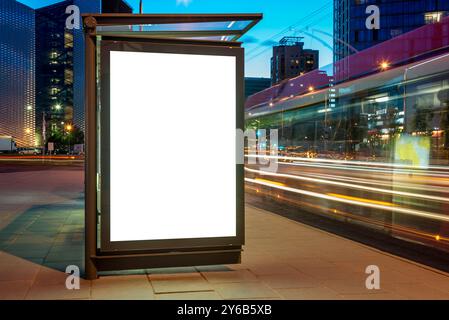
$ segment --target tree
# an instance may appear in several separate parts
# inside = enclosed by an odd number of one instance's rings
[[[55,149],[64,152],[68,152],[71,146],[75,144],[84,144],[84,135],[83,131],[76,126],[72,125],[63,128],[59,128],[55,130],[53,130],[47,140],[49,142],[53,142],[55,146]]]

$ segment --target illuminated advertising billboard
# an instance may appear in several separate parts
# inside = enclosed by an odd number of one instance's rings
[[[241,245],[243,241],[243,223],[238,211],[242,208],[243,180],[238,181],[239,167],[236,163],[236,130],[239,126],[238,88],[239,50],[227,48],[210,48],[205,52],[194,46],[186,47],[182,50],[156,45],[128,48],[114,42],[104,45],[102,63],[108,65],[109,72],[103,75],[103,97],[107,95],[102,106],[102,249],[152,249],[172,247],[213,246],[235,244]]]

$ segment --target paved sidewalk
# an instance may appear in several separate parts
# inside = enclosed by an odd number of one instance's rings
[[[322,231],[301,224],[262,210],[246,206],[246,243],[242,264],[238,265],[161,269],[153,269],[111,273],[93,281],[82,280],[81,289],[72,291],[65,288],[65,266],[72,264],[82,265],[83,247],[83,211],[81,199],[71,199],[61,204],[50,204],[31,207],[0,230],[0,299],[449,299],[449,276]],[[379,266],[381,273],[381,290],[367,290],[365,286],[365,267],[373,264]]]

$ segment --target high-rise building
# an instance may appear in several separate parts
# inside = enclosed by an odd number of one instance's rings
[[[102,12],[105,13],[132,13],[132,7],[124,0],[107,0],[102,2]]]
[[[30,8],[14,0],[0,0],[0,135],[12,136],[16,142],[18,146],[34,146],[38,143],[35,138],[35,39],[34,34],[35,22],[34,11]]]
[[[358,51],[360,51],[427,24],[441,21],[444,16],[449,14],[449,0],[338,0],[334,0],[334,61],[340,60]],[[376,5],[380,10],[380,29],[368,29],[366,26],[366,21],[370,14],[366,12],[369,5]]]
[[[67,0],[51,5],[36,10],[36,116],[37,132],[40,136],[43,131],[43,120],[45,116],[47,135],[54,131],[61,130],[68,124],[76,126],[84,131],[84,59],[85,51],[83,30],[75,28],[71,29],[66,27],[66,21],[69,16],[66,12],[67,6],[74,5],[80,9],[80,13],[91,13],[132,12],[132,8],[122,0]]]
[[[271,79],[269,78],[263,78],[245,77],[245,98],[246,98],[254,94],[270,87],[271,85]]]
[[[273,86],[284,80],[292,78],[309,72],[318,68],[319,62],[319,50],[304,49],[304,43],[300,40],[304,39],[301,37],[285,37],[280,40],[278,45],[273,47],[273,56],[271,59],[271,81]]]
[[[68,0],[36,10],[36,93],[36,114],[37,132],[40,136],[43,131],[42,125],[45,116],[48,134],[69,124],[75,123],[82,128],[84,110],[83,101],[84,73],[83,69],[84,53],[83,35],[81,29],[66,29],[66,21],[69,16],[66,12],[66,8],[71,5],[77,5],[81,12],[100,12],[102,3],[98,0],[84,1],[74,0]]]

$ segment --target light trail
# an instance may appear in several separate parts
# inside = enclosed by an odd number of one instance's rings
[[[425,172],[413,170],[398,170],[394,169],[390,170],[387,170],[383,168],[373,168],[357,166],[357,167],[352,166],[348,165],[337,165],[319,164],[315,164],[296,162],[277,162],[277,164],[295,166],[309,167],[313,168],[324,169],[330,169],[352,171],[370,172],[377,173],[390,174],[400,175],[398,174],[407,175],[412,174],[416,176],[426,176],[438,178],[448,178],[447,182],[442,180],[443,184],[449,185],[449,174],[443,173],[440,174],[438,173]],[[259,156],[264,159],[269,160],[271,156]],[[277,157],[273,156],[273,160]],[[449,171],[449,167],[447,167],[448,172]]]
[[[441,197],[421,194],[384,189],[364,186],[351,184],[349,183],[332,181],[316,178],[308,178],[296,175],[273,173],[261,170],[256,170],[248,168],[245,168],[245,172],[246,171],[262,175],[278,177],[305,181],[319,183],[323,184],[327,184],[351,188],[373,192],[377,192],[387,194],[394,194],[394,195],[410,197],[443,202],[449,202],[449,197]]]
[[[429,191],[428,188],[423,188],[423,187],[410,184],[399,183],[395,181],[393,186],[391,179],[389,183],[377,181],[373,181],[372,179],[354,178],[353,177],[333,175],[314,173],[312,174],[308,173],[304,173],[301,175],[306,176],[320,177],[324,179],[331,179],[339,181],[347,181],[345,182],[351,181],[357,183],[365,184],[382,186],[389,187],[393,187],[403,189],[407,189],[423,191]],[[449,193],[449,187],[443,187],[432,185],[432,192]]]
[[[255,179],[245,178],[246,183],[247,182],[274,188],[290,192],[304,195],[317,198],[349,204],[359,206],[372,208],[377,209],[390,211],[429,219],[442,221],[449,222],[449,216],[434,213],[399,207],[389,206],[358,201],[357,200],[347,199],[331,196],[326,194],[308,191],[285,186],[281,186],[268,182],[262,181],[258,181]]]
[[[331,215],[342,218],[348,218],[362,222],[371,225],[375,225],[382,228],[388,228],[396,232],[406,233],[420,238],[424,240],[431,240],[439,242],[449,242],[449,238],[442,236],[438,234],[427,233],[422,231],[407,227],[393,224],[388,222],[361,216],[339,210],[326,207],[286,197],[275,197],[268,192],[263,192],[264,194],[273,198],[285,200],[285,201],[301,207],[306,206],[322,212],[322,214]],[[253,187],[247,185],[246,188],[253,191],[258,190]],[[260,194],[260,191],[256,192]]]
[[[330,169],[352,171],[357,171],[378,173],[391,174],[400,174],[407,175],[411,173],[418,176],[430,176],[440,178],[440,177],[449,178],[449,174],[444,174],[446,173],[441,174],[435,173],[425,172],[413,170],[391,169],[390,170],[382,168],[374,168],[358,166],[356,167],[348,165],[339,165],[317,164],[313,164],[297,162],[290,163],[286,162],[278,162],[279,164],[295,166],[311,167],[315,168],[326,169]]]
[[[318,158],[305,158],[301,157],[281,156],[257,155],[245,155],[245,157],[250,158],[257,158],[272,159],[293,161],[316,162],[321,163],[325,163],[353,165],[373,166],[378,167],[389,167],[409,169],[422,169],[426,170],[430,169],[441,170],[445,170],[449,171],[449,166],[419,166],[398,164],[394,163],[378,162],[371,162],[343,160],[328,159]]]
[[[269,180],[258,178],[255,179],[255,180],[263,182],[271,183],[276,185],[279,186],[286,186],[285,184]]]
[[[327,195],[343,199],[353,200],[359,202],[368,203],[385,206],[391,207],[396,206],[395,204],[388,202],[374,200],[363,198],[356,197],[339,194],[331,193],[327,193]]]

